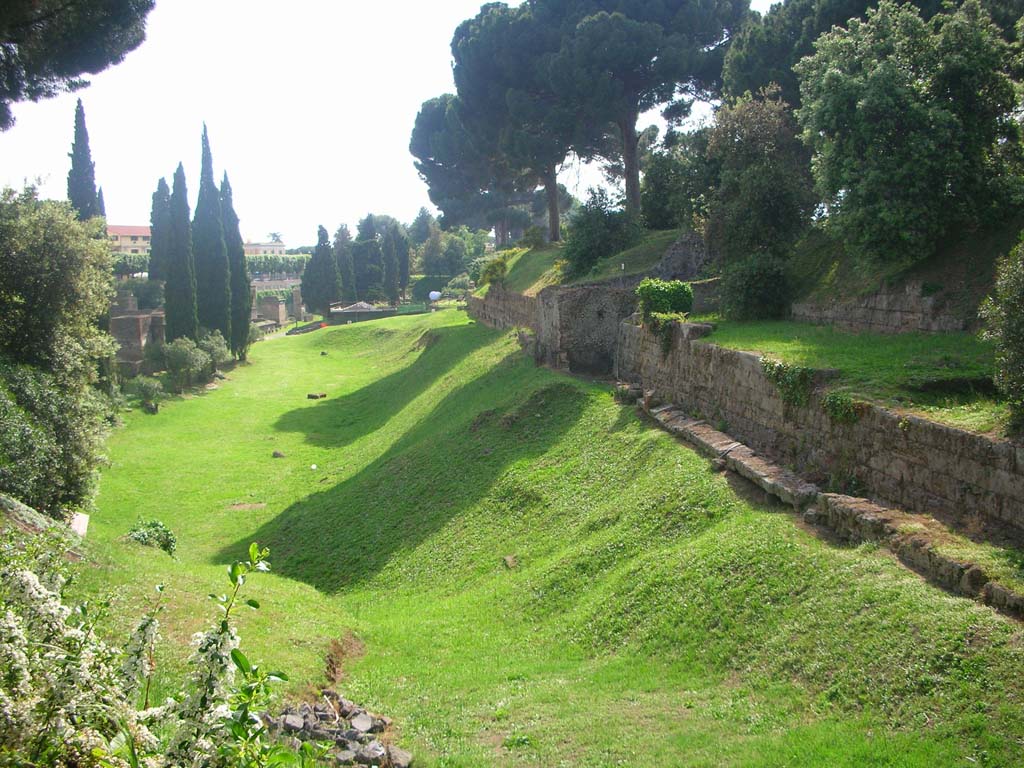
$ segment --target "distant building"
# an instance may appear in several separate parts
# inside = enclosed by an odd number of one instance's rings
[[[398,313],[395,307],[380,307],[362,301],[346,306],[344,302],[337,302],[330,304],[329,313],[327,318],[331,324],[345,324],[393,316]]]
[[[111,244],[114,254],[142,254],[146,255],[150,254],[151,232],[150,226],[114,225],[107,225],[107,232]]]
[[[246,256],[277,255],[286,255],[286,245],[280,242],[262,243],[256,243],[246,242],[244,245],[244,252]]]

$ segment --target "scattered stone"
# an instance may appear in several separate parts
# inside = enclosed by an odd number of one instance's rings
[[[516,568],[518,566],[518,562],[517,558],[513,555],[507,555],[503,557],[503,561],[506,567],[511,570]]]
[[[289,706],[277,717],[264,712],[262,719],[270,733],[282,742],[296,748],[306,741],[334,744],[327,756],[330,764],[342,766],[368,765],[383,768],[409,768],[414,760],[410,753],[395,746],[380,740],[392,723],[390,718],[376,715],[340,696],[335,690],[323,690],[323,700],[314,704],[304,703]]]
[[[320,399],[320,395],[316,393],[308,393],[307,395],[307,399],[314,400]]]
[[[320,354],[320,356],[326,356],[329,354],[325,351],[321,351]]]
[[[276,450],[272,452],[272,457],[276,459],[281,458],[285,458],[285,454],[280,451]]]

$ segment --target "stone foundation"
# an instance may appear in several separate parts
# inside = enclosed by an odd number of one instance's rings
[[[830,325],[839,329],[857,332],[867,331],[881,333],[926,332],[943,332],[968,330],[976,323],[977,317],[952,306],[939,295],[926,295],[921,281],[912,281],[899,288],[880,291],[860,298],[831,301],[825,304],[810,302],[793,303],[791,319],[821,325]]]
[[[634,321],[620,323],[616,357],[616,378],[637,383],[663,401],[674,403],[693,416],[702,418],[755,450],[766,454],[824,487],[857,487],[871,496],[902,508],[967,525],[988,525],[1024,536],[1024,446],[980,436],[913,416],[904,416],[867,404],[854,424],[835,423],[822,408],[823,390],[813,391],[806,406],[787,405],[763,373],[759,355],[722,348],[701,340],[712,328],[701,324],[678,324],[666,357],[660,340]]]

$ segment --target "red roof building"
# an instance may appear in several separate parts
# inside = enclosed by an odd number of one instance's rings
[[[131,254],[150,254],[151,230],[149,226],[117,225],[107,225],[108,237],[111,243],[114,253]]]

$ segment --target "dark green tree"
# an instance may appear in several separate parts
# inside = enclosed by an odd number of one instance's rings
[[[99,187],[97,194],[97,214],[105,218],[106,214],[104,196],[102,187]]]
[[[381,239],[381,250],[384,269],[383,284],[383,292],[391,305],[397,305],[400,291],[399,280],[398,245],[397,241],[400,236],[397,231],[397,227],[391,226],[386,229]]]
[[[836,28],[816,42],[816,53],[797,64],[803,104],[797,113],[805,141],[814,152],[813,172],[828,211],[827,223],[847,242],[847,250],[862,259],[884,262],[895,270],[931,255],[939,241],[955,229],[974,226],[1005,213],[1007,202],[1017,196],[1021,177],[1019,127],[1013,116],[1018,97],[1006,69],[1011,65],[1006,44],[978,0],[967,0],[954,12],[941,13],[926,23],[914,7],[885,0],[862,21],[852,19],[848,29]]]
[[[192,236],[186,184],[183,166],[179,163],[174,176],[170,204],[170,221],[168,258],[166,263],[165,306],[165,335],[168,342],[181,338],[197,339],[198,333],[195,268],[192,250]]]
[[[398,263],[399,287],[403,297],[409,284],[410,274],[410,268],[411,246],[408,237],[400,232],[396,242],[397,255]]]
[[[91,156],[83,106],[80,98],[76,106],[73,145],[69,156],[71,160],[71,168],[68,175],[68,198],[82,222],[99,214],[94,165]]]
[[[150,254],[148,274],[150,280],[163,281],[167,279],[167,268],[170,250],[171,224],[170,191],[164,178],[161,178],[152,197]]]
[[[225,339],[231,339],[231,285],[230,270],[222,220],[220,194],[214,181],[212,159],[207,130],[204,123],[202,138],[202,157],[200,183],[192,230],[198,318],[200,326],[208,330],[219,330]]]
[[[244,249],[243,239],[240,232],[239,220],[233,206],[233,194],[226,171],[220,189],[221,216],[228,259],[231,285],[231,336],[228,340],[232,355],[239,360],[245,360],[250,343],[249,329],[251,320],[252,296]]]
[[[748,14],[747,0],[694,3],[686,0],[646,3],[611,0],[535,0],[532,4],[541,26],[556,26],[563,31],[559,51],[541,62],[552,88],[567,104],[575,106],[581,120],[592,125],[613,124],[620,138],[626,195],[626,210],[636,215],[640,212],[640,190],[637,121],[640,114],[658,105],[666,105],[666,116],[674,121],[686,115],[694,97],[709,98],[719,93],[722,61],[731,36]]]
[[[342,284],[342,291],[341,298],[352,303],[357,300],[355,271],[354,273],[352,250],[352,238],[347,225],[341,224],[335,234],[333,244],[333,252]]]
[[[352,254],[357,296],[361,300],[371,301],[383,297],[384,264],[380,241],[376,239],[362,240],[357,240],[353,243]]]
[[[81,75],[95,74],[120,61],[144,40],[146,17],[155,3],[150,0],[5,0],[0,20],[0,130],[9,129],[14,122],[11,104],[25,100],[36,101],[88,85]]]
[[[432,214],[425,207],[421,207],[415,218],[408,228],[409,238],[413,246],[418,246],[425,242],[430,233],[430,224],[436,221]]]
[[[304,301],[311,312],[328,316],[331,303],[339,300],[342,295],[342,282],[327,230],[319,225],[317,245],[301,277],[301,291]]]
[[[446,274],[453,277],[462,273],[465,269],[467,250],[465,242],[460,238],[453,236],[449,236],[444,247],[444,261]]]

